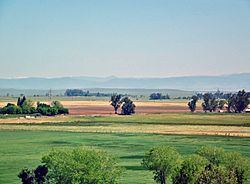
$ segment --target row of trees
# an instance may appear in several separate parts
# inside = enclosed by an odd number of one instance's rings
[[[152,93],[151,95],[150,93],[149,99],[152,100],[159,100],[170,99],[170,96],[168,94],[164,95],[161,93]]]
[[[233,94],[226,99],[221,99],[217,98],[217,96],[211,93],[204,93],[202,97],[203,101],[202,105],[203,111],[207,112],[214,112],[218,110],[223,110],[226,106],[227,112],[231,112],[240,113],[246,109],[250,103],[249,97],[249,93],[248,93],[243,90],[242,90],[237,93]],[[199,99],[199,97],[194,95],[188,103],[188,106],[191,112],[194,112],[196,109],[196,104]]]
[[[99,92],[95,93],[91,93],[87,90],[88,91],[84,91],[80,89],[67,89],[64,94],[66,96],[72,96],[70,97],[75,96],[89,96],[104,97],[110,97],[111,95],[112,94],[105,93],[101,93]]]
[[[175,148],[168,146],[159,146],[151,149],[146,153],[142,161],[142,166],[154,172],[154,179],[157,183],[166,184],[168,181],[174,184],[243,184],[247,182],[247,176],[249,169],[249,160],[237,152],[225,152],[224,149],[216,147],[203,147],[195,152],[196,153],[186,156],[182,156],[177,152]],[[21,180],[23,184],[63,183],[104,184],[102,183],[112,184],[117,183],[119,178],[124,170],[118,164],[117,159],[106,152],[98,150],[90,149],[77,148],[72,150],[53,150],[42,158],[42,163],[37,168],[33,170],[26,168],[22,169],[18,176]]]
[[[157,183],[166,184],[168,180],[175,184],[243,184],[247,182],[247,176],[249,169],[249,163],[248,159],[237,152],[225,152],[222,148],[214,147],[203,147],[195,152],[194,154],[184,157],[183,157],[177,152],[175,148],[167,146],[162,146],[153,148],[148,152],[146,154],[141,164],[148,169],[153,171],[154,175],[154,179]]]
[[[64,108],[62,104],[58,101],[53,101],[50,105],[38,102],[37,103],[35,107],[35,103],[29,99],[25,99],[27,98],[24,96],[23,97],[19,97],[17,101],[17,104],[8,103],[5,107],[1,108],[0,109],[0,114],[39,114],[47,116],[51,116],[59,114],[68,114],[69,112],[70,111],[66,108]]]
[[[110,103],[111,101],[111,106],[113,106],[115,113],[116,115],[118,112],[118,110],[121,106],[121,115],[130,115],[135,113],[135,109],[136,107],[132,100],[127,97],[123,97],[119,94],[113,94],[111,97]]]

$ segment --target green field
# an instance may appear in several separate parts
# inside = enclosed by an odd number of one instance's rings
[[[170,145],[176,147],[181,154],[186,155],[205,145],[213,145],[222,147],[229,151],[239,151],[250,159],[250,136],[238,137],[237,133],[234,138],[226,134],[220,134],[228,136],[221,136],[193,135],[197,132],[204,131],[213,132],[213,135],[221,135],[216,132],[242,132],[249,136],[250,128],[250,114],[186,113],[170,113],[166,114],[154,114],[126,116],[109,116],[105,117],[97,116],[61,116],[48,118],[44,117],[28,120],[28,122],[17,122],[24,120],[16,118],[1,119],[0,128],[0,183],[21,183],[17,177],[18,172],[24,167],[33,168],[39,164],[41,157],[53,148],[60,149],[69,149],[77,147],[93,147],[99,149],[105,150],[119,158],[119,164],[125,168],[120,183],[154,183],[152,179],[152,173],[144,169],[140,164],[144,153],[152,147],[158,145]],[[195,133],[192,135],[168,135],[177,133],[184,130],[184,134],[190,134]],[[37,124],[33,121],[42,121]],[[11,123],[4,123],[8,121],[14,121]]]
[[[214,145],[223,147],[229,151],[239,151],[250,159],[250,138],[211,136],[160,135],[152,134],[134,134],[114,133],[110,134],[92,133],[62,132],[42,131],[1,131],[0,133],[0,143],[1,147],[0,152],[0,183],[20,183],[16,175],[24,167],[34,167],[39,164],[40,158],[50,150],[54,148],[63,149],[69,149],[80,146],[91,147],[105,150],[118,157],[120,161],[120,165],[126,169],[121,179],[121,183],[153,183],[151,172],[145,170],[141,167],[140,163],[144,153],[146,151],[150,148],[157,145],[170,145],[176,147],[181,154],[189,154],[203,145]]]

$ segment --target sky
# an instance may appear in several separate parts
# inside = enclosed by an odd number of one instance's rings
[[[205,75],[217,75],[250,72],[250,0],[52,0],[0,0],[0,78],[29,77],[91,76],[104,77],[108,76],[127,77],[159,77]]]

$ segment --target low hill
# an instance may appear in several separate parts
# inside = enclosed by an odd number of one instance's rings
[[[127,88],[164,89],[173,89],[195,91],[208,91],[215,90],[218,88],[223,91],[234,91],[242,89],[250,90],[250,84],[249,86],[250,77],[250,73],[245,73],[241,74],[237,74],[216,76],[196,76],[178,77],[156,78],[127,78],[109,77],[105,78],[91,77],[72,77],[50,78],[22,78],[4,79],[0,79],[0,88],[27,89],[56,89],[79,88]]]

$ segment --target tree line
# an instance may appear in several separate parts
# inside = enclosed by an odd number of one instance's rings
[[[202,106],[203,111],[206,112],[213,112],[222,110],[226,107],[227,112],[232,113],[232,112],[236,113],[240,113],[244,111],[248,106],[250,103],[249,97],[250,97],[249,92],[245,92],[245,90],[241,90],[236,93],[225,94],[221,93],[218,94],[218,92],[214,94],[210,93],[205,93],[201,95],[194,95],[188,103],[188,106],[191,112],[194,112],[196,109],[196,104],[199,99],[203,99]],[[222,99],[223,95],[226,98]]]
[[[249,169],[249,160],[238,152],[225,152],[222,148],[207,146],[208,147],[203,147],[192,154],[184,157],[177,152],[175,148],[168,146],[159,146],[149,150],[146,154],[141,164],[154,173],[154,180],[158,183],[165,184],[169,181],[174,184],[243,184],[247,182],[247,177]]]
[[[60,114],[68,114],[69,112],[70,111],[66,108],[64,108],[62,104],[58,101],[52,101],[50,105],[43,103],[37,102],[35,106],[35,104],[32,100],[28,99],[24,96],[23,97],[19,97],[16,104],[9,103],[5,106],[2,108],[0,108],[0,114],[32,114],[39,115],[52,116]]]
[[[247,181],[247,177],[249,169],[249,160],[238,152],[227,152],[221,148],[208,146],[201,148],[191,155],[185,156],[180,155],[174,147],[164,146],[152,147],[144,156],[141,164],[144,168],[154,172],[153,173],[155,182],[162,184],[166,184],[168,182],[174,184],[245,184]],[[118,163],[116,158],[104,151],[92,149],[76,148],[72,150],[54,150],[42,157],[41,162],[34,170],[27,168],[22,169],[18,176],[21,180],[23,184],[67,183],[70,184],[76,183],[93,184],[113,184],[118,183],[121,176],[124,170]]]
[[[170,96],[168,94],[164,95],[161,93],[152,93],[151,95],[150,93],[149,100],[159,100],[170,99]]]
[[[100,93],[100,92],[95,93],[91,93],[87,90],[88,91],[84,91],[80,89],[67,89],[64,94],[66,96],[72,97],[73,96],[89,96],[104,97],[109,97],[113,94]]]

